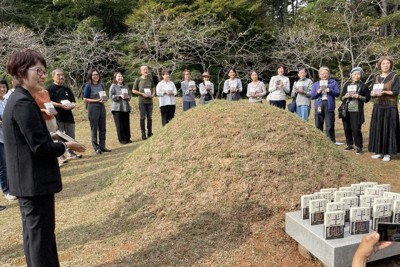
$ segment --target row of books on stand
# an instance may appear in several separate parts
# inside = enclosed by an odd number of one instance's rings
[[[323,234],[325,239],[331,239],[344,238],[345,226],[348,223],[350,235],[365,234],[372,230],[376,230],[378,223],[385,222],[400,223],[400,193],[391,192],[391,184],[379,184],[375,182],[362,182],[357,184],[352,184],[348,187],[332,188],[325,188],[313,194],[305,195],[301,196],[301,219],[308,220],[310,225],[324,225],[324,232]]]

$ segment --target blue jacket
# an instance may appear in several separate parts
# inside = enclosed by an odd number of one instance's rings
[[[328,85],[329,91],[327,94],[328,108],[328,112],[334,112],[335,108],[335,97],[338,97],[340,94],[339,86],[335,80],[330,78],[328,81]],[[317,90],[320,88],[319,81],[318,81],[313,84],[311,91],[311,99],[315,99],[314,103],[314,107],[316,110],[322,101],[322,94],[318,94]]]

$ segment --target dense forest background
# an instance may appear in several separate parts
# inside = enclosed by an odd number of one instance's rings
[[[376,70],[377,59],[384,54],[400,60],[400,0],[369,1],[357,0],[316,0],[310,1],[282,0],[69,0],[0,0],[0,75],[6,77],[5,66],[8,55],[13,49],[29,47],[37,49],[46,55],[49,70],[60,66],[66,71],[71,87],[79,95],[89,68],[97,68],[102,74],[104,82],[108,83],[114,71],[122,71],[130,84],[138,74],[138,67],[143,64],[149,65],[155,78],[163,67],[173,71],[173,80],[177,82],[182,79],[182,69],[191,69],[193,78],[199,80],[202,72],[206,70],[211,73],[213,82],[220,88],[229,68],[236,68],[239,77],[245,81],[249,79],[249,72],[254,69],[262,74],[262,79],[267,82],[273,74],[276,63],[284,63],[288,69],[288,75],[295,77],[296,70],[303,66],[309,69],[311,78],[316,78],[318,68],[322,65],[330,66],[334,77],[344,83],[352,66],[361,65],[367,73],[365,80],[369,81]]]

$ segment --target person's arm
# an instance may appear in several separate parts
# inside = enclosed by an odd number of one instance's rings
[[[188,95],[190,93],[189,88],[185,81],[182,81],[181,84],[182,95]]]
[[[269,85],[269,91],[270,93],[276,90],[275,77],[274,75],[270,80]]]
[[[207,90],[205,88],[205,84],[204,83],[200,83],[199,86],[199,91],[201,96],[202,94],[202,96],[207,94]]]
[[[369,257],[370,257],[378,251],[390,246],[393,242],[379,242],[379,234],[375,232],[373,232],[362,238],[361,242],[356,251],[353,257],[352,263],[352,267],[365,267]]]
[[[112,101],[117,102],[118,102],[121,97],[122,99],[122,96],[121,95],[117,95],[116,92],[116,85],[114,84],[112,84],[109,89],[109,96],[111,97]]]
[[[345,101],[348,97],[349,99],[349,94],[348,96],[347,91],[348,83],[344,83],[346,84],[343,86],[342,92],[339,98],[341,101]]]
[[[318,93],[319,89],[319,81],[315,82],[312,86],[311,91],[311,99],[315,99],[319,97],[320,93],[319,91]]]
[[[161,83],[162,82],[159,82],[156,87],[156,92],[157,96],[161,97],[165,95],[165,92]]]
[[[227,80],[225,80],[223,90],[224,93],[227,94],[230,92],[229,83],[229,81]]]
[[[241,92],[243,91],[243,87],[242,83],[240,79],[237,79],[237,83],[238,91]]]
[[[383,90],[382,93],[383,94],[394,96],[398,96],[399,92],[399,78],[395,75],[393,84],[392,89],[393,90],[387,91]]]
[[[259,86],[261,89],[261,93],[258,93],[259,98],[260,97],[264,97],[266,94],[266,89],[265,85],[261,80]]]
[[[175,84],[171,81],[169,82],[172,84],[173,90],[173,96],[176,96],[177,94],[177,90]]]
[[[334,79],[331,87],[332,88],[327,87],[329,88],[329,92],[326,92],[329,94],[333,96],[334,97],[338,97],[340,94],[340,90],[338,84]]]
[[[284,92],[288,94],[290,91],[290,82],[288,77],[283,77],[285,78],[284,81],[283,88]]]
[[[250,91],[251,87],[250,89],[251,84],[250,82],[247,86],[247,91],[246,95],[249,99],[251,96]]]

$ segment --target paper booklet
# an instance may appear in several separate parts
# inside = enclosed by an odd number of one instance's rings
[[[391,190],[391,185],[389,184],[377,184],[379,185],[374,185],[374,187],[379,188],[383,188],[384,190],[384,192],[390,192]]]
[[[373,87],[373,93],[376,94],[381,94],[383,90],[384,85],[382,84],[374,84]]]
[[[377,204],[381,204],[388,203],[392,205],[393,205],[394,202],[395,201],[391,198],[378,197],[374,199],[374,205]]]
[[[107,100],[107,96],[105,91],[99,91],[99,95],[102,100]]]
[[[122,87],[121,92],[124,98],[128,98],[129,97],[128,90],[129,89],[123,88]]]
[[[334,202],[334,192],[337,191],[337,188],[322,188],[321,190],[320,188],[320,192],[329,192],[330,194],[330,200],[327,202]]]
[[[59,130],[58,130],[54,133],[56,134],[58,138],[56,138],[60,141],[65,142],[74,142],[78,143],[82,145],[82,144],[78,142],[74,139],[68,135],[63,132],[62,132]]]
[[[195,81],[189,81],[189,87],[196,87]]]
[[[382,188],[376,187],[372,187],[370,188],[366,188],[365,191],[365,195],[375,195],[379,197],[383,197],[384,189],[384,188],[380,187]]]
[[[310,200],[314,200],[316,197],[316,196],[312,194],[310,195],[305,195],[301,196],[301,217],[304,221],[304,219],[309,219],[309,204]]]
[[[44,105],[47,111],[52,114],[56,114],[57,112],[52,102],[47,102],[49,103],[44,103]]]
[[[72,107],[74,105],[68,100],[62,100],[59,102],[63,105],[65,105],[69,107]]]
[[[350,96],[354,96],[352,95],[356,94],[357,89],[357,85],[348,85],[347,89],[347,93],[348,92]]]
[[[352,207],[350,210],[350,225],[349,230],[351,235],[364,234],[369,233],[370,225],[371,213],[371,209],[368,207]]]
[[[399,193],[389,192],[384,192],[383,195],[384,198],[392,198],[394,200],[400,200],[400,195]]]
[[[339,187],[339,191],[351,191],[352,193],[351,197],[352,196],[356,196],[356,188],[352,187]]]
[[[344,221],[345,214],[344,216],[344,211],[333,211],[329,212],[325,212],[324,217],[324,235],[325,239],[329,240],[332,239],[344,238],[344,229],[345,219]]]
[[[357,196],[364,195],[365,193],[365,188],[371,187],[374,185],[360,183],[358,184],[351,184],[351,187],[355,187],[356,193]]]
[[[385,204],[375,204],[373,207],[373,212],[372,229],[377,230],[377,223],[380,222],[389,222],[393,221],[391,219],[392,211],[391,213],[392,205],[388,203],[383,203]]]
[[[358,207],[358,197],[342,197],[340,201],[345,203],[345,221],[348,222],[349,222],[350,218],[350,209],[353,207]]]
[[[149,88],[145,88],[143,89],[145,94],[148,96],[152,95],[151,94],[151,89]]]
[[[341,202],[341,198],[346,197],[350,197],[352,196],[352,192],[350,191],[335,191],[334,194],[334,202]]]
[[[327,203],[326,208],[326,212],[335,211],[345,211],[345,203],[343,202],[330,202],[332,203]]]
[[[394,200],[393,206],[392,219],[393,219],[392,222],[395,223],[400,223],[400,200]]]
[[[321,88],[323,92],[324,91],[327,89],[328,84],[328,80],[320,80],[319,84],[320,86],[320,90]]]
[[[371,195],[361,195],[359,198],[359,207],[366,207],[370,208],[371,212],[371,216],[372,214],[372,210],[374,203],[376,197],[377,199],[377,196]]]
[[[313,194],[317,197],[314,199],[325,199],[328,201],[326,202],[331,202],[331,192],[316,192]]]
[[[324,213],[326,209],[326,199],[316,199],[314,200],[310,200],[309,209],[309,214],[310,212],[309,219],[311,225],[323,224],[324,222]]]

